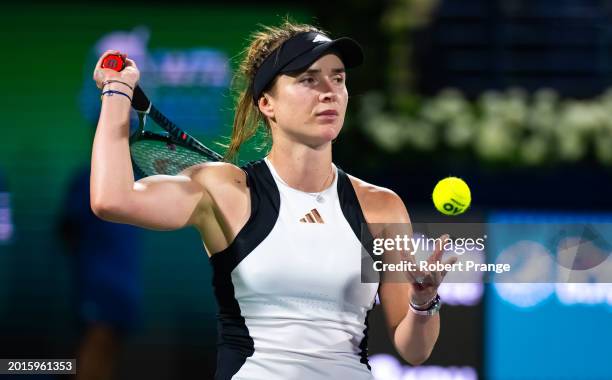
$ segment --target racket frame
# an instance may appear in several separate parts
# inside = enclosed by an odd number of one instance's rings
[[[149,116],[152,120],[166,131],[175,143],[180,143],[181,146],[189,148],[198,152],[206,157],[208,161],[223,161],[223,156],[209,148],[187,133],[180,128],[153,105],[153,104],[144,93],[144,91],[137,85],[134,91],[134,96],[132,106],[139,115],[140,123],[139,131],[143,131],[146,123],[146,117]]]

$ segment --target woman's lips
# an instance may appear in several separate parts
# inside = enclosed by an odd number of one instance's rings
[[[316,114],[316,116],[338,116],[338,112],[334,110],[325,110],[327,111],[323,111]]]
[[[335,122],[339,116],[337,111],[333,110],[325,110],[327,111],[323,111],[316,114],[316,118],[319,122],[330,123]]]

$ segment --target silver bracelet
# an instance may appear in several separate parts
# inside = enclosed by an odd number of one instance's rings
[[[438,296],[437,292],[432,298],[425,302],[421,304],[415,304],[414,302],[410,301],[410,304],[417,309],[426,309],[426,306],[429,306]]]
[[[438,313],[441,307],[441,301],[439,295],[436,295],[430,306],[426,309],[420,309],[414,305],[411,301],[409,304],[409,309],[414,313],[418,315],[425,316],[430,316],[434,315]]]

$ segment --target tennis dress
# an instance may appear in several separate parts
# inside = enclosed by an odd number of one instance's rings
[[[251,197],[251,216],[233,242],[224,250],[213,255],[210,259],[213,271],[213,285],[218,307],[218,354],[215,380],[307,380],[332,379],[373,380],[367,358],[368,315],[374,305],[379,283],[361,283],[361,245],[359,237],[364,217],[348,175],[334,165],[335,177],[331,186],[319,194],[306,193],[290,187],[280,178],[267,158],[244,165]]]

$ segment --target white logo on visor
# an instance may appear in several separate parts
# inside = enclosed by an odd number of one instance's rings
[[[326,36],[321,34],[317,34],[315,38],[314,38],[312,42],[314,43],[319,42],[327,42],[332,40],[330,38]]]

